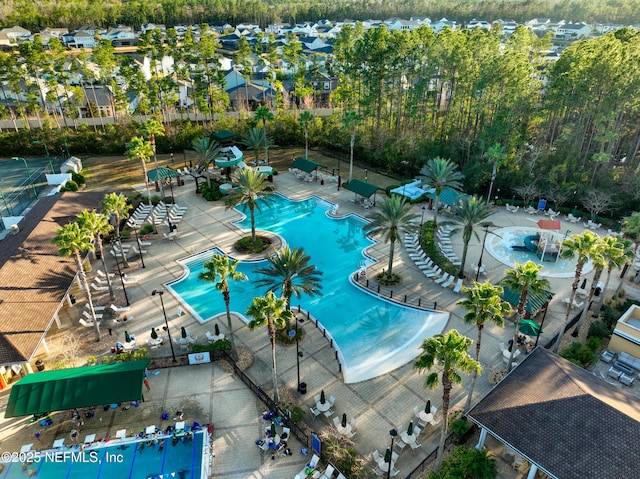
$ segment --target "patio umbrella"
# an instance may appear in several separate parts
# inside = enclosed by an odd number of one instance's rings
[[[523,319],[520,323],[519,331],[523,334],[530,336],[536,336],[542,333],[540,325],[533,321],[534,320]]]
[[[156,340],[158,337],[157,333],[155,329],[156,328],[152,328],[151,333],[151,338],[154,340]]]
[[[341,423],[343,428],[346,428],[347,422],[347,418],[346,413],[343,413],[342,418],[342,423]]]
[[[391,449],[387,447],[384,458],[384,462],[389,463],[391,462]]]
[[[580,287],[580,289],[585,289],[586,287],[587,282],[587,278],[584,278],[584,279]]]
[[[181,328],[181,336],[184,340],[188,336],[186,330],[183,325]]]
[[[325,404],[326,401],[325,396],[324,390],[321,391],[320,400],[321,404]]]
[[[276,427],[274,423],[273,424],[272,422],[270,431],[271,433],[271,437],[275,437],[276,435]]]
[[[218,324],[216,323],[214,326],[214,331],[216,336],[219,336],[220,334],[220,332]]]
[[[125,329],[125,342],[131,342],[131,339],[129,334]]]
[[[431,404],[430,400],[427,400],[424,412],[428,414],[431,412]]]
[[[408,436],[409,435],[412,435],[413,433],[414,428],[413,421],[410,421],[407,431]]]

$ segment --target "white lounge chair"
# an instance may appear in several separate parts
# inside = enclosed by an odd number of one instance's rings
[[[140,239],[138,239],[138,243],[140,247],[147,246],[151,246],[152,242],[148,241],[143,241]]]
[[[106,275],[102,270],[98,269],[96,271],[97,275],[104,279],[105,278],[107,277],[107,273]],[[116,276],[115,275],[114,273],[108,273],[108,276],[112,278]]]
[[[93,307],[94,311],[103,311],[107,308],[104,306],[94,305]],[[90,307],[89,303],[85,303],[85,308],[90,311]]]
[[[447,288],[453,284],[456,279],[454,275],[450,275],[449,279],[445,280],[441,285],[443,288]]]
[[[435,281],[436,284],[440,284],[448,280],[451,276],[449,273],[445,273],[444,275],[437,279]]]
[[[463,279],[461,278],[459,279],[458,279],[453,289],[454,293],[460,293],[463,285]]]
[[[91,321],[93,321],[93,318],[89,311],[83,311],[82,313],[84,317]],[[98,320],[103,318],[103,314],[96,313],[95,315]]]
[[[94,283],[92,283],[91,286],[91,288],[97,291],[108,291],[110,287],[106,286],[99,286]]]
[[[426,271],[424,272],[425,276],[429,277],[430,278],[434,278],[439,276],[442,274],[442,270],[438,267],[435,268],[435,269],[428,271]]]
[[[129,311],[130,310],[130,306],[119,307],[114,304],[110,304],[109,308],[113,313],[117,314],[123,312]]]
[[[79,321],[80,324],[85,327],[93,327],[93,322],[88,322],[81,318]]]

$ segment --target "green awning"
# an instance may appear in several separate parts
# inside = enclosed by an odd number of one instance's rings
[[[444,188],[439,197],[439,203],[452,206],[456,204],[459,200],[469,196],[470,195],[454,190],[450,188]],[[435,199],[435,191],[431,191],[427,196],[431,199]]]
[[[537,313],[543,306],[547,302],[554,296],[551,292],[546,291],[540,294],[528,294],[527,304],[524,310],[532,315]],[[516,308],[520,299],[520,294],[510,289],[503,285],[504,292],[501,298]]]
[[[308,173],[313,172],[316,168],[324,166],[320,164],[302,157],[294,158],[293,162],[292,167]]]
[[[32,414],[71,409],[78,407],[86,407],[119,403],[141,399],[144,372],[150,360],[139,360],[113,364],[90,366],[29,374],[13,385],[5,413],[5,418],[25,416]]]
[[[182,176],[182,173],[179,172],[170,168],[162,167],[158,167],[160,168],[149,170],[147,176],[150,180],[154,181],[158,181],[158,176],[162,179],[168,178],[172,178]]]
[[[221,131],[214,133],[212,136],[213,139],[219,142],[221,142],[235,138],[236,135],[232,132],[228,130],[221,130]]]
[[[349,182],[344,184],[343,187],[348,190],[352,191],[364,197],[368,198],[372,195],[379,189],[382,189],[377,186],[357,179],[353,179]]]

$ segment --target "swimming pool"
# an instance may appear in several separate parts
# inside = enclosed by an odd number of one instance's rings
[[[541,261],[534,252],[513,250],[511,246],[515,245],[522,246],[526,236],[539,234],[541,230],[537,228],[531,228],[514,226],[501,228],[494,231],[495,235],[488,235],[486,239],[485,247],[492,256],[501,262],[511,267],[518,263],[520,264],[530,260],[537,264],[542,265],[541,276],[560,278],[568,278],[575,276],[576,260],[559,259],[555,262],[545,261]],[[554,240],[561,243],[564,237],[564,233],[560,232],[554,232]],[[583,268],[583,274],[590,272],[593,268],[593,264],[590,260]],[[548,230],[545,234],[549,234]]]
[[[14,479],[29,477],[45,479],[155,479],[160,477],[182,479],[203,479],[208,477],[208,467],[203,464],[203,457],[208,457],[208,439],[203,430],[195,433],[192,440],[179,438],[175,446],[169,436],[162,449],[159,444],[146,446],[147,439],[126,439],[122,441],[112,441],[109,446],[88,447],[82,452],[76,447],[60,449],[38,453],[34,456],[26,456],[33,459],[24,472],[22,462],[4,463],[4,470],[0,475],[1,479]],[[36,471],[33,476],[29,471]]]
[[[338,218],[329,217],[327,213],[334,205],[318,197],[312,197],[302,201],[293,201],[275,194],[275,202],[270,208],[264,207],[261,213],[256,210],[256,227],[280,235],[291,248],[302,247],[311,258],[311,263],[324,273],[322,277],[322,295],[311,298],[305,295],[299,300],[292,298],[292,306],[299,304],[325,327],[340,355],[344,379],[346,383],[362,381],[396,369],[418,356],[420,345],[425,338],[441,333],[449,317],[448,312],[436,312],[402,306],[368,294],[350,282],[350,276],[365,264],[371,264],[374,260],[364,254],[364,250],[375,243],[362,231],[367,220],[353,214]],[[206,321],[226,310],[221,295],[211,284],[196,279],[202,264],[216,252],[214,248],[180,261],[185,269],[184,277],[166,285],[200,321]],[[249,277],[249,281],[231,283],[231,310],[242,316],[254,297],[266,293],[255,289],[253,282],[258,276],[256,268],[267,266],[267,261],[240,262],[238,269]],[[245,217],[237,226],[249,230],[250,219]]]

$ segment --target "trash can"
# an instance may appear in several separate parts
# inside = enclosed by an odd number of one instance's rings
[[[35,364],[38,371],[43,371],[45,368],[44,362],[40,359],[36,360]]]
[[[299,392],[302,396],[303,395],[307,393],[307,386],[306,382],[301,382],[299,386]]]

